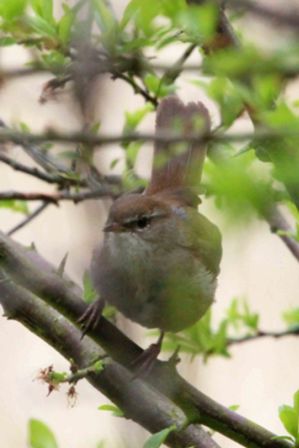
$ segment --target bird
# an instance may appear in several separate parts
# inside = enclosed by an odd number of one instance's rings
[[[89,307],[80,320],[85,332],[98,324],[105,303],[112,305],[126,317],[148,328],[157,328],[161,332],[158,341],[147,348],[140,357],[137,364],[149,367],[159,355],[165,332],[178,332],[196,323],[206,312],[214,301],[222,253],[221,235],[216,225],[198,211],[201,202],[198,192],[206,151],[206,140],[200,137],[210,132],[211,124],[208,109],[200,102],[191,102],[185,105],[177,96],[171,95],[161,100],[156,113],[156,138],[154,146],[154,160],[149,186],[142,192],[124,194],[115,200],[110,209],[105,226],[103,242],[94,250],[90,268],[91,281],[100,298]],[[158,139],[162,135],[182,136],[186,138],[186,143],[181,139],[168,141]],[[198,140],[190,138],[198,135]]]

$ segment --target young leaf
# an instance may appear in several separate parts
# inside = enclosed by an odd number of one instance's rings
[[[47,425],[41,421],[32,418],[29,422],[29,442],[30,448],[58,448],[58,445],[56,441],[55,437],[53,433]]]
[[[132,112],[125,112],[125,123],[123,132],[129,132],[135,130],[148,113],[153,111],[153,105],[149,103],[148,102],[145,106]]]
[[[73,26],[75,18],[75,14],[71,8],[67,7],[65,13],[60,20],[58,24],[58,33],[59,37],[63,43],[63,44],[67,44],[70,41],[71,37],[72,26]]]
[[[16,39],[13,38],[9,36],[5,36],[0,38],[0,46],[7,46],[14,45],[16,43]]]
[[[287,405],[284,405],[279,408],[279,417],[285,428],[289,434],[290,434],[296,439],[298,435],[298,416],[295,411],[292,407]]]
[[[55,39],[57,38],[57,32],[55,26],[47,21],[47,20],[40,16],[30,16],[32,17],[27,17],[26,20],[29,26],[37,33],[43,36],[49,37]]]
[[[180,12],[175,19],[178,25],[184,28],[188,36],[190,36],[191,40],[202,42],[204,41],[213,35],[216,26],[218,13],[217,7],[212,3],[206,3],[200,6],[196,5],[192,5],[185,9]]]
[[[286,310],[283,314],[283,318],[287,325],[290,327],[298,326],[299,324],[299,308],[294,308],[292,309]]]
[[[1,0],[0,3],[0,16],[4,18],[5,20],[10,21],[17,17],[21,16],[23,13],[25,9],[27,2],[27,0]]]
[[[97,293],[93,287],[90,277],[89,272],[87,271],[85,271],[83,278],[83,298],[86,303],[91,303],[95,301],[97,297]]]
[[[143,447],[144,448],[159,448],[164,442],[170,433],[177,429],[176,428],[176,427],[177,426],[173,425],[169,427],[164,429],[159,432],[152,435],[145,443]]]
[[[118,407],[112,404],[105,404],[98,407],[99,410],[112,412],[112,415],[118,417],[123,417],[124,415],[123,411]]]
[[[23,213],[21,214],[27,215],[29,214],[29,210],[26,201],[16,200],[0,200],[0,208],[7,208],[14,212]]]

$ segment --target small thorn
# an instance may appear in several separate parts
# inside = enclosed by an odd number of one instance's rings
[[[60,263],[58,267],[57,272],[60,277],[62,277],[64,273],[67,260],[68,256],[68,252],[67,251]]]
[[[169,365],[175,368],[176,366],[181,360],[179,356],[180,346],[177,346],[177,347],[173,353],[168,360]]]

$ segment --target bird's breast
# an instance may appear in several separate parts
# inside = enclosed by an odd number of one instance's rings
[[[133,233],[114,234],[110,233],[106,239],[99,255],[100,260],[93,263],[97,271],[95,285],[102,297],[129,318],[142,325],[151,328],[158,328],[168,331],[178,331],[196,322],[205,312],[213,300],[216,283],[214,276],[186,249],[179,247],[168,250],[163,249],[163,243],[154,244],[141,238]]]

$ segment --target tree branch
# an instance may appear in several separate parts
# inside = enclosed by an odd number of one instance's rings
[[[30,192],[8,191],[4,192],[0,192],[0,200],[13,200],[36,201],[43,201],[48,203],[52,203],[57,205],[60,201],[71,201],[77,203],[88,200],[93,199],[107,197],[113,198],[117,198],[120,193],[118,189],[109,188],[105,186],[104,186],[93,191],[83,191],[76,193],[77,192],[62,191],[51,193]]]
[[[11,236],[29,223],[38,216],[48,207],[49,203],[50,202],[43,202],[42,204],[35,209],[32,213],[27,216],[18,224],[12,228],[7,233],[8,236]]]
[[[132,374],[123,367],[112,360],[106,362],[103,370],[97,374],[91,372],[90,366],[94,364],[97,359],[103,357],[103,351],[92,341],[86,336],[82,342],[80,331],[71,324],[58,313],[48,307],[39,299],[24,289],[16,285],[8,279],[5,273],[0,271],[0,302],[4,308],[6,315],[20,322],[52,346],[71,362],[84,369],[87,374],[86,378],[93,386],[108,397],[122,409],[126,417],[135,421],[151,432],[154,433],[170,426],[175,425],[178,429],[169,436],[167,445],[174,448],[195,446],[201,448],[220,448],[204,430],[197,425],[188,423],[184,414],[179,407],[141,380],[132,380]]]
[[[255,448],[289,448],[289,444],[283,440],[274,440],[274,434],[219,404],[203,394],[185,381],[174,369],[173,364],[157,361],[147,380],[153,387],[183,410],[190,421],[203,424],[231,438],[246,447]],[[86,305],[81,299],[82,293],[80,289],[68,279],[63,279],[51,265],[47,262],[33,249],[25,249],[20,245],[0,233],[0,264],[10,278],[21,286],[44,300],[52,307],[58,310],[75,324],[86,309]],[[117,362],[128,368],[142,351],[139,347],[123,334],[107,320],[102,318],[96,328],[90,332],[90,337],[96,342]]]
[[[256,333],[252,335],[249,335],[243,336],[239,338],[230,338],[227,343],[228,346],[234,345],[241,344],[245,342],[250,342],[258,339],[265,338],[272,338],[279,339],[288,336],[298,336],[299,334],[299,326],[297,327],[291,328],[281,331],[264,331],[260,330]]]
[[[156,134],[150,133],[144,133],[132,132],[120,135],[110,134],[106,134],[96,135],[91,133],[85,132],[63,133],[51,131],[41,134],[37,134],[7,130],[0,132],[0,143],[11,142],[23,146],[29,143],[37,143],[37,144],[49,142],[79,143],[86,144],[93,146],[102,146],[117,143],[127,143],[133,141],[172,143],[180,143],[184,142],[188,143],[207,142],[211,141],[216,142],[237,142],[255,139],[260,141],[267,140],[274,141],[280,138],[291,137],[299,137],[299,130],[281,129],[277,130],[273,129],[259,129],[254,132],[238,132],[230,133],[218,132],[205,134],[201,133],[186,136],[170,132],[161,132]]]
[[[299,260],[299,242],[294,239],[291,235],[293,231],[287,221],[277,207],[275,209],[273,208],[270,213],[266,216],[266,220],[267,220],[270,226],[271,231],[279,236],[279,237],[289,249],[298,262]]]
[[[67,177],[62,175],[44,172],[35,167],[29,167],[7,156],[2,152],[0,152],[0,161],[14,169],[15,171],[19,171],[34,177],[51,184],[56,184],[65,187],[66,185],[87,186],[87,182],[86,179],[72,178],[71,176]]]
[[[287,27],[298,33],[299,23],[299,16],[298,12],[294,8],[291,12],[285,8],[282,10],[277,10],[270,8],[264,4],[256,2],[249,0],[224,0],[228,7],[239,10],[244,10],[261,18],[267,20],[273,21],[280,25]],[[221,0],[218,1],[222,3]]]

